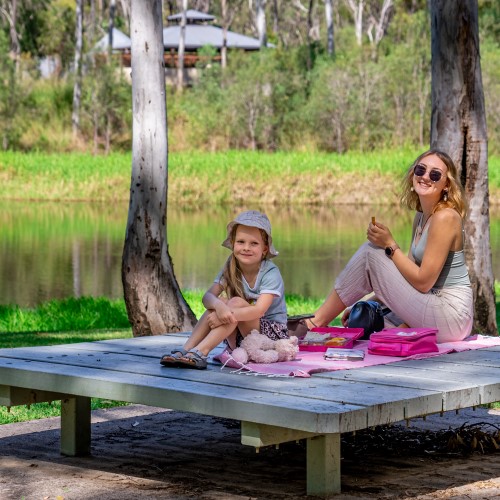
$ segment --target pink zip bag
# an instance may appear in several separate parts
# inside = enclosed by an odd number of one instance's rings
[[[423,353],[438,352],[436,335],[439,330],[428,328],[390,328],[371,334],[368,345],[368,353],[376,355],[405,357]]]

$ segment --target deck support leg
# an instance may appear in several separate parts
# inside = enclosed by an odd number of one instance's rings
[[[307,494],[312,495],[326,497],[333,494],[337,494],[341,492],[341,475],[340,471],[341,453],[341,444],[340,433],[335,433],[312,437],[307,439]]]
[[[91,399],[87,397],[76,396],[61,400],[61,454],[69,456],[81,456],[90,454],[91,434]]]

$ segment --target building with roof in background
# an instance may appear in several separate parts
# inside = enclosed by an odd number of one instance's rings
[[[217,19],[212,15],[191,9],[186,11],[185,47],[184,60],[185,80],[188,84],[197,78],[198,70],[197,65],[202,57],[198,52],[205,47],[212,47],[217,53],[210,58],[210,62],[220,62],[221,58],[220,54],[224,44],[224,29],[212,23]],[[175,83],[178,60],[178,49],[180,36],[182,13],[168,16],[167,20],[172,24],[163,29],[163,41],[165,52],[164,58],[167,83],[171,84]],[[258,39],[227,30],[225,39],[225,43],[228,50],[257,51],[261,49]],[[131,39],[117,28],[113,28],[112,45],[112,52],[120,55],[124,67],[131,68]],[[100,39],[94,47],[94,51],[107,53],[109,45],[109,34]],[[267,47],[274,47],[271,43]]]

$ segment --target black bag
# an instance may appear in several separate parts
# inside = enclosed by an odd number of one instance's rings
[[[287,316],[287,325],[289,336],[293,336],[302,337],[307,333],[308,329],[304,319],[314,318],[314,314],[300,314],[302,315]]]
[[[364,333],[361,339],[368,339],[371,333],[379,331],[384,328],[384,316],[390,312],[391,312],[389,308],[383,308],[382,305],[375,301],[370,300],[368,301],[359,301],[352,306],[348,320],[348,328],[364,328]]]

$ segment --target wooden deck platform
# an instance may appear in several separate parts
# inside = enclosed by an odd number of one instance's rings
[[[243,444],[258,447],[300,439],[307,439],[307,494],[324,496],[341,492],[340,457],[340,434],[435,413],[500,401],[500,347],[492,347],[421,360],[401,361],[385,365],[317,374],[309,378],[271,378],[260,376],[242,376],[213,363],[205,371],[165,368],[159,364],[160,355],[184,342],[184,333],[166,336],[148,337],[30,348],[0,349],[0,405],[10,406],[56,400],[62,400],[61,431],[61,453],[68,455],[88,454],[91,450],[90,397],[96,397],[123,401],[240,420]]]

